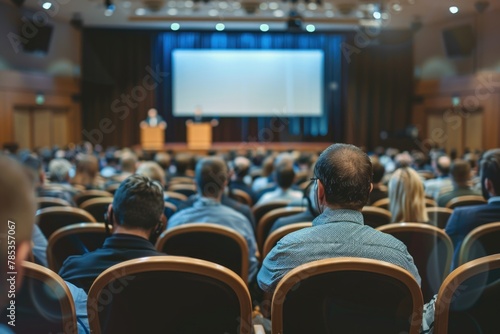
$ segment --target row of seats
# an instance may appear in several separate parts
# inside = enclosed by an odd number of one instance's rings
[[[228,333],[261,334],[263,328],[252,324],[252,305],[249,291],[243,279],[232,271],[208,261],[175,256],[160,256],[130,260],[110,267],[95,280],[89,292],[87,306],[91,333]],[[417,282],[408,272],[395,265],[383,261],[359,258],[336,258],[316,261],[299,266],[288,273],[279,283],[272,297],[271,306],[272,333],[402,333],[416,334],[420,332],[424,299]],[[450,273],[439,289],[435,304],[434,333],[478,333],[478,327],[485,333],[498,333],[500,325],[496,317],[498,308],[492,306],[493,301],[499,302],[500,290],[496,287],[500,272],[500,253],[474,260]],[[63,280],[51,270],[30,262],[24,262],[25,277],[21,293],[17,296],[16,330],[20,333],[61,332],[77,334],[75,308],[72,297]]]

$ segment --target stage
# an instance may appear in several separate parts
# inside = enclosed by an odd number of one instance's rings
[[[190,147],[185,143],[175,142],[177,143],[165,143],[162,150],[156,149],[149,149],[141,147],[141,145],[137,145],[135,148],[143,151],[154,152],[162,151],[175,153],[182,152],[188,152],[196,154],[206,155],[211,152],[215,151],[216,152],[242,151],[261,149],[275,151],[279,152],[296,150],[310,152],[320,152],[332,144],[328,142],[311,142],[307,143],[301,142],[214,142],[208,147],[202,148]]]

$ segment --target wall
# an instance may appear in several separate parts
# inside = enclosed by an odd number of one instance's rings
[[[446,21],[423,26],[420,30],[415,33],[414,40],[414,48],[415,76],[420,79],[431,79],[447,77],[470,75],[480,71],[493,71],[500,72],[500,45],[497,32],[500,31],[500,10],[489,10],[481,14],[453,17]],[[462,24],[471,24],[476,32],[476,40],[477,44],[475,56],[459,59],[451,59],[446,56],[442,35],[443,29],[457,26]]]
[[[34,72],[47,74],[52,76],[79,77],[80,73],[81,53],[81,33],[67,22],[62,21],[58,19],[57,14],[53,17],[47,16],[49,20],[48,23],[54,27],[48,53],[42,56],[26,53],[22,51],[17,52],[9,38],[13,34],[20,35],[20,27],[24,24],[21,20],[22,17],[29,18],[36,12],[25,9],[21,9],[9,3],[0,2],[0,71],[5,70],[11,70],[25,72]]]

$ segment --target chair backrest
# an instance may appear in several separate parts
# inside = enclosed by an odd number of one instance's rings
[[[500,333],[500,322],[497,317],[500,312],[500,254],[495,254],[470,261],[452,271],[443,283],[438,293],[435,304],[434,334],[458,334]]]
[[[62,206],[71,207],[71,204],[67,201],[63,199],[59,198],[51,197],[37,197],[36,200],[38,209],[40,209],[53,206]]]
[[[429,198],[424,198],[425,203],[425,207],[428,208],[437,207],[437,203],[435,199]]]
[[[74,200],[76,205],[79,207],[84,202],[89,199],[100,197],[113,197],[113,193],[108,192],[108,191],[101,190],[97,190],[91,189],[93,190],[86,190],[79,193],[74,196]]]
[[[386,197],[378,200],[371,204],[371,206],[381,208],[387,210],[389,210],[389,198]]]
[[[262,253],[265,240],[268,236],[270,230],[272,226],[277,219],[300,213],[305,211],[307,207],[292,206],[294,207],[282,207],[270,210],[265,214],[257,221],[256,234],[256,239],[258,247],[260,253]]]
[[[65,260],[72,255],[81,255],[94,250],[102,246],[107,236],[106,229],[104,223],[80,223],[62,227],[54,232],[48,240],[47,251],[47,257],[48,267],[55,272],[58,272]]]
[[[429,223],[434,226],[444,229],[445,228],[449,218],[453,212],[453,209],[446,208],[440,207],[434,206],[436,207],[430,207],[426,208],[426,212],[427,212],[429,219]]]
[[[188,198],[189,197],[185,195],[177,192],[169,191],[164,191],[164,196],[166,197],[170,197],[176,199],[180,201],[186,201]]]
[[[393,264],[371,259],[342,257],[315,261],[298,266],[285,275],[279,283],[274,293],[271,308],[272,332],[292,334],[297,333],[398,333],[403,332],[413,334],[419,333],[422,318],[423,298],[419,285],[409,272]]]
[[[373,227],[371,228],[376,228],[383,225],[391,223],[391,212],[386,209],[380,207],[368,206],[364,206],[362,209],[362,214],[364,218],[364,224]]]
[[[175,183],[173,184],[172,184],[167,187],[167,191],[180,193],[188,197],[197,193],[197,187],[194,183],[189,184],[185,183]]]
[[[18,291],[15,291],[15,306],[13,311],[15,323],[15,327],[10,327],[17,333],[62,333],[75,334],[78,332],[74,301],[67,285],[56,273],[45,267],[25,260],[22,265],[24,270],[24,274],[22,285]],[[7,325],[12,319],[8,316],[13,313],[7,308],[2,311],[0,323]],[[7,290],[3,293],[7,294]]]
[[[463,196],[459,196],[452,199],[446,203],[446,207],[452,209],[456,208],[456,207],[473,205],[486,204],[487,202],[484,198],[483,196],[477,195],[467,195]]]
[[[280,227],[268,235],[268,236],[265,240],[262,253],[262,259],[264,259],[271,250],[278,242],[282,238],[288,234],[295,231],[308,227],[312,226],[312,222],[298,222],[300,223],[295,223]]]
[[[252,208],[253,202],[253,201],[250,195],[246,192],[240,189],[234,188],[229,191],[229,197],[239,202],[240,203],[247,205]]]
[[[453,245],[450,237],[446,234],[444,230],[426,223],[392,223],[376,228],[380,231],[390,234],[401,241],[405,244],[409,253],[413,258],[415,264],[421,277],[421,287],[423,296],[426,301],[430,300],[438,291],[443,281],[449,273],[451,262],[453,255]]]
[[[179,176],[173,176],[175,177],[171,177],[168,183],[169,186],[175,184],[195,184],[195,179],[191,177]]]
[[[56,230],[64,226],[85,222],[96,222],[95,218],[89,213],[83,209],[71,207],[49,207],[47,208],[37,210],[36,215],[36,221],[46,238],[49,239],[51,234]]]
[[[197,259],[174,256],[156,256],[131,260],[110,267],[97,277],[89,291],[87,307],[91,332],[95,334],[106,333],[170,333],[185,334],[205,333],[209,334],[228,333],[237,333],[248,334],[252,333],[252,308],[250,295],[244,281],[230,270],[214,263]]]
[[[469,261],[489,255],[500,253],[500,222],[493,222],[491,223],[485,224],[475,228],[466,235],[461,245],[459,253],[459,266]]]
[[[106,185],[105,191],[106,191],[114,195],[114,194],[119,187],[121,183],[119,182],[115,182],[113,183],[112,183],[107,186]]]
[[[182,256],[200,259],[213,262],[223,266],[233,271],[247,282],[248,277],[249,263],[249,252],[246,240],[237,232],[230,228],[216,224],[208,223],[190,223],[168,229],[162,233],[156,242],[156,249],[169,255]]]
[[[290,202],[289,200],[273,200],[260,204],[255,204],[252,208],[252,212],[257,223],[258,225],[259,220],[268,212],[274,209],[280,208],[288,206]]]
[[[113,201],[113,197],[98,197],[96,198],[92,198],[87,200],[80,204],[80,208],[88,212],[93,216],[96,221],[100,222],[104,222],[104,215],[107,211],[109,206]]]

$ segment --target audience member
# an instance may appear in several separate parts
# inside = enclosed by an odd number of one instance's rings
[[[353,145],[335,144],[329,147],[321,154],[316,163],[315,170],[316,180],[314,186],[316,208],[321,213],[313,221],[313,226],[289,234],[280,240],[266,257],[258,274],[258,284],[266,293],[272,293],[278,283],[287,272],[301,264],[326,258],[351,256],[381,260],[393,263],[409,271],[420,285],[420,277],[412,258],[403,243],[391,236],[364,225],[361,210],[368,200],[372,185],[372,167],[369,157],[362,151]]]
[[[456,197],[460,196],[473,195],[482,195],[479,191],[472,189],[471,184],[471,166],[469,162],[461,159],[457,159],[452,162],[450,169],[450,175],[453,187],[453,189],[447,192],[443,192],[438,196],[437,200],[438,206],[445,207],[448,202]]]
[[[165,183],[167,183],[170,177],[169,176],[170,173],[169,170],[171,166],[171,157],[169,153],[165,152],[157,152],[154,157],[154,161],[159,164],[164,171],[165,173]]]
[[[275,158],[272,154],[263,159],[261,171],[261,175],[253,180],[252,185],[252,189],[256,194],[267,187],[273,183],[272,175],[274,167],[274,160]]]
[[[119,162],[119,173],[112,178],[116,182],[121,182],[129,177],[135,173],[137,168],[138,162],[138,158],[136,154],[129,150],[121,151]]]
[[[113,265],[132,259],[149,256],[166,255],[155,250],[153,242],[159,234],[165,222],[164,211],[163,190],[159,184],[142,175],[132,175],[123,181],[115,193],[113,203],[109,206],[107,214],[109,221],[113,226],[113,232],[105,241],[102,247],[96,250],[82,255],[72,256],[66,259],[58,274],[65,280],[81,288],[87,293],[96,277],[106,269]]]
[[[443,192],[447,191],[452,188],[452,184],[449,175],[451,160],[447,155],[442,154],[436,156],[432,161],[432,165],[436,178],[430,179],[424,181],[424,187],[426,196],[436,199],[442,191]]]
[[[381,199],[387,198],[388,196],[387,187],[382,184],[382,180],[385,174],[385,167],[382,165],[377,157],[373,157],[371,158],[373,173],[373,189],[370,194],[369,199],[368,205],[370,205]]]
[[[500,221],[500,148],[488,150],[480,160],[480,174],[483,197],[488,200],[488,204],[459,207],[455,208],[445,228],[446,233],[451,237],[454,247],[454,258],[452,268],[457,267],[458,254],[463,240],[467,234],[475,228],[490,222]]]
[[[243,191],[249,195],[252,200],[252,203],[255,203],[256,195],[252,189],[251,184],[251,177],[248,181],[249,176],[249,172],[251,164],[250,160],[247,157],[239,156],[234,159],[232,163],[232,167],[230,171],[231,176],[229,184],[229,190],[238,189]]]
[[[199,161],[196,166],[195,173],[195,179],[200,196],[196,200],[191,207],[179,211],[172,216],[168,223],[168,229],[181,225],[198,222],[204,222],[217,224],[232,228],[243,236],[247,242],[249,249],[249,273],[248,282],[251,282],[258,270],[257,250],[255,236],[250,222],[245,216],[233,209],[225,205],[221,204],[221,199],[228,182],[228,172],[226,164],[222,159],[215,157],[208,157]]]
[[[300,191],[292,189],[292,185],[294,184],[295,177],[295,173],[293,163],[287,160],[279,163],[274,171],[274,178],[277,185],[276,189],[263,193],[255,205],[260,205],[271,201],[278,200],[285,200],[289,201],[298,200],[302,199],[303,193]]]
[[[389,181],[388,187],[389,207],[392,217],[391,222],[428,222],[429,219],[426,210],[424,189],[421,178],[413,168],[409,167],[404,167],[402,168],[398,168],[392,175]]]
[[[94,155],[88,154],[81,154],[76,161],[76,169],[75,174],[71,180],[71,183],[74,187],[75,185],[80,186],[86,189],[103,189],[104,182],[101,178],[99,174],[99,170],[98,159]]]
[[[194,158],[192,154],[188,153],[177,153],[174,159],[175,173],[173,173],[172,177],[193,177],[193,166]]]

